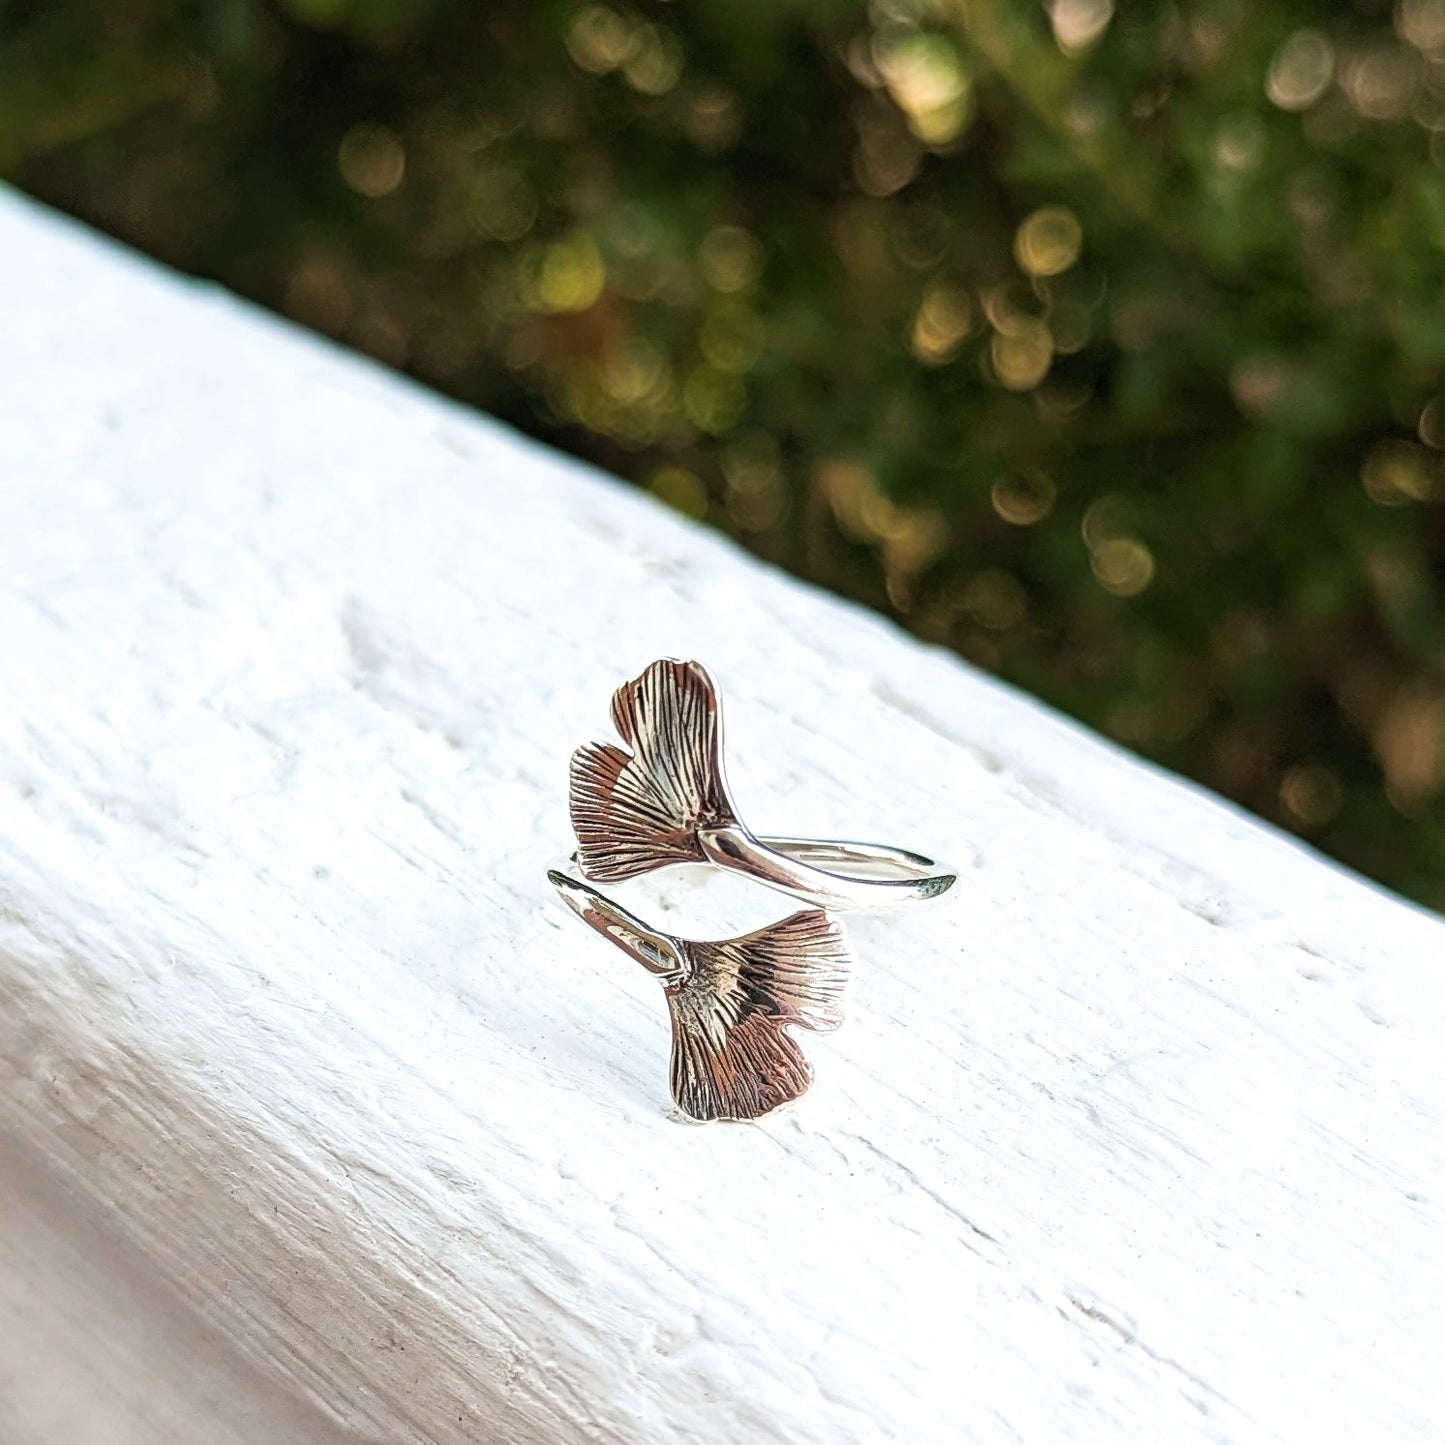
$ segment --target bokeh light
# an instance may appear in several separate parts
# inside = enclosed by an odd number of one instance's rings
[[[377,198],[389,195],[399,187],[405,175],[406,159],[404,147],[397,136],[385,126],[362,122],[349,128],[341,140],[338,150],[338,164],[342,177],[353,190],[366,197]]]
[[[1300,30],[1291,35],[1276,52],[1269,66],[1266,87],[1269,99],[1283,110],[1297,111],[1307,109],[1323,96],[1333,77],[1335,61],[1334,49],[1326,37],[1316,30]]]
[[[1055,277],[1071,268],[1079,258],[1083,238],[1081,225],[1075,215],[1066,207],[1051,204],[1035,211],[1019,226],[1014,243],[1014,254],[1021,268],[1032,277]]]

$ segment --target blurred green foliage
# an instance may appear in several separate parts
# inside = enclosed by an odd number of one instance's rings
[[[188,270],[207,275],[625,475],[807,577],[865,600],[1174,769],[1190,774],[1409,894],[1445,906],[1445,0],[1311,6],[1300,0],[870,0],[106,0],[0,0],[0,170],[20,185]]]

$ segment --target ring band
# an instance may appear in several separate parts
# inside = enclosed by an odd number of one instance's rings
[[[741,822],[729,796],[723,767],[721,702],[714,682],[700,663],[663,659],[613,693],[611,719],[632,753],[611,744],[586,744],[574,753],[571,765],[570,808],[583,876],[599,882],[622,882],[659,868],[686,862],[710,862],[822,908],[850,910],[916,906],[939,898],[957,882],[957,872],[924,855],[888,845],[757,836]]]
[[[695,1120],[753,1120],[803,1095],[812,1081],[812,1068],[787,1029],[793,1025],[824,1033],[841,1026],[843,997],[855,965],[855,956],[840,921],[817,909],[804,910],[742,937],[716,941],[689,941],[652,929],[571,870],[552,869],[546,876],[573,912],[658,978],[664,986],[671,1024],[670,1087],[677,1108]]]
[[[739,824],[729,828],[699,830],[698,839],[707,860],[812,904],[837,911],[872,910],[921,905],[938,898],[954,885],[957,875],[926,856],[883,844],[755,836]],[[821,865],[836,865],[842,873]]]

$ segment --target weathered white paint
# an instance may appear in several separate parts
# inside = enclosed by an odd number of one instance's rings
[[[215,293],[180,281],[12,197],[0,197],[0,668],[0,1440],[20,1445],[293,1440],[541,1442],[1427,1440],[1445,1433],[1445,927],[872,618],[775,574],[641,497]],[[759,827],[918,842],[965,865],[956,907],[853,925],[865,965],[841,1033],[807,1041],[820,1081],[800,1107],[757,1126],[684,1127],[666,1116],[664,1009],[654,983],[550,900],[541,870],[566,845],[565,762],[576,742],[603,735],[610,689],[660,654],[702,657],[725,689],[738,806]],[[630,896],[722,928],[776,914],[773,896],[671,876]]]

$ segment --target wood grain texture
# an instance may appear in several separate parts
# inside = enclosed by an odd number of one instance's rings
[[[0,273],[7,277],[0,419],[0,1439],[38,1445],[215,1440],[416,1442],[1425,1441],[1444,1432],[1445,927],[882,623],[773,573],[647,500],[218,295],[159,271],[10,196],[0,195]],[[801,1104],[758,1125],[684,1127],[666,1116],[667,1023],[654,980],[556,906],[542,869],[568,847],[567,758],[601,729],[612,688],[661,655],[703,658],[727,696],[731,793],[755,827],[916,843],[963,864],[956,905],[851,924],[862,967],[843,1030],[808,1040],[819,1082]],[[663,916],[716,937],[778,917],[777,900],[672,871],[634,885]]]

